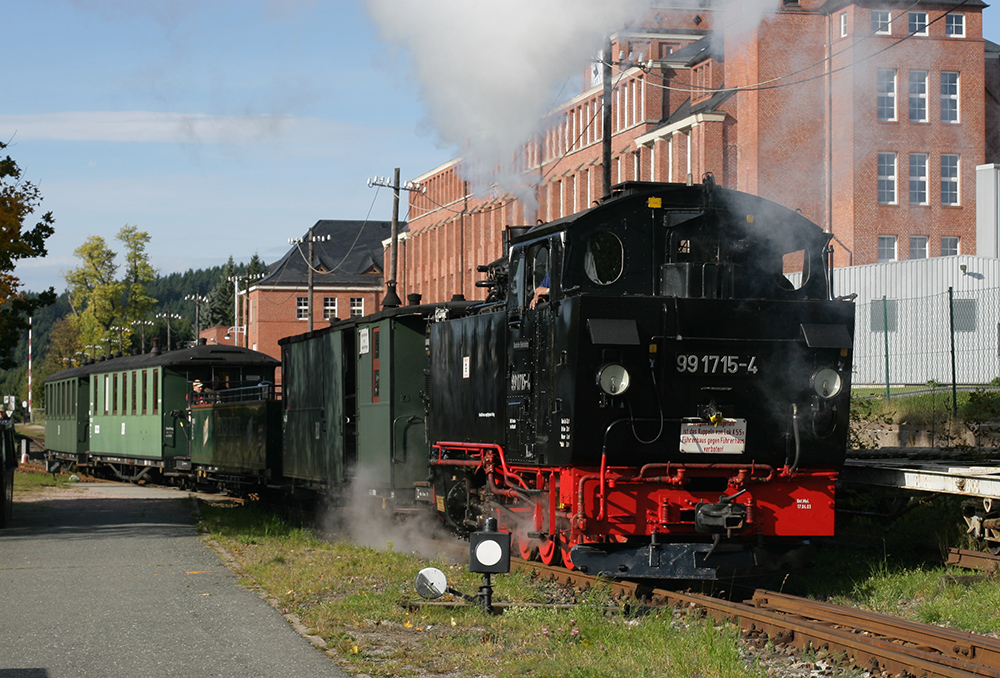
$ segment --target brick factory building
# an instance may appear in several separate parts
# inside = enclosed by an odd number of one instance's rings
[[[243,305],[249,335],[239,343],[281,360],[281,355],[278,339],[304,333],[309,330],[309,275],[308,258],[310,234],[313,240],[312,330],[328,327],[331,320],[368,314],[380,309],[383,295],[382,242],[389,234],[389,222],[321,220],[277,262],[269,266],[267,276],[251,283]]]
[[[976,166],[1000,159],[1000,47],[982,38],[982,1],[970,0],[956,8],[955,3],[786,0],[752,31],[741,34],[716,9],[722,2],[656,2],[645,25],[613,35],[610,55],[644,55],[645,66],[614,66],[611,183],[633,180],[699,183],[708,172],[722,186],[757,194],[801,212],[834,235],[836,266],[976,252]],[[476,267],[501,256],[503,227],[546,221],[583,209],[602,197],[601,74],[586,73],[582,92],[553,111],[543,134],[524,145],[519,172],[535,177],[537,211],[511,195],[476,196],[463,178],[462,160],[455,160],[416,178],[428,190],[410,195],[409,230],[399,247],[399,294],[422,293],[425,301],[445,300],[456,294],[482,299]]]

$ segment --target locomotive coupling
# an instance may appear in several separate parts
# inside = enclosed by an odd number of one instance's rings
[[[746,504],[721,502],[719,503],[706,503],[698,504],[695,509],[695,530],[700,533],[717,534],[726,533],[727,536],[731,536],[732,532],[741,530],[746,526],[747,512]]]

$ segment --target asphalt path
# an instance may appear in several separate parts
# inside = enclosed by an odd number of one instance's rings
[[[118,485],[93,485],[15,504],[12,525],[0,532],[0,678],[219,677],[347,677],[322,651],[297,634],[280,614],[257,595],[241,586],[219,556],[196,535],[192,498],[175,490]]]

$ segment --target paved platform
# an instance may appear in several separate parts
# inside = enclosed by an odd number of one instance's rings
[[[346,677],[325,654],[296,633],[283,617],[255,594],[239,586],[235,576],[195,533],[192,498],[180,491],[122,485],[94,485],[55,494],[29,503],[16,503],[11,527],[0,531],[0,678],[105,678],[114,676],[173,677]]]

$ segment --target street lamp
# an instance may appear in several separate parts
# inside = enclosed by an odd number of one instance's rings
[[[171,337],[171,320],[181,320],[180,314],[163,312],[164,313],[157,313],[155,317],[159,319],[165,319],[167,327],[167,350],[172,350]]]
[[[234,345],[237,346],[239,345],[239,333],[243,333],[246,334],[246,330],[245,326],[232,326],[228,328],[227,333],[224,335],[224,339],[228,340],[232,337],[234,340]]]

